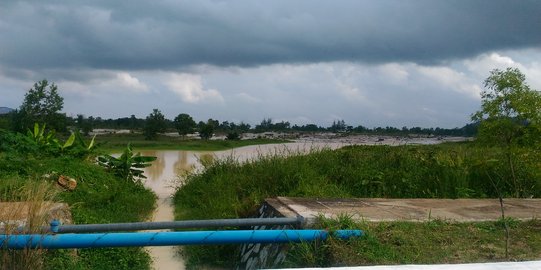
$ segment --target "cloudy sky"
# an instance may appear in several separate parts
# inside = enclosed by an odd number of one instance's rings
[[[22,1],[0,0],[0,106],[19,107],[27,90],[37,81],[45,78],[56,83],[65,101],[64,111],[69,115],[81,114],[113,118],[135,115],[143,118],[157,107],[170,119],[181,113],[190,113],[196,120],[217,119],[255,124],[268,116],[276,121],[284,120],[296,124],[314,123],[327,126],[334,120],[343,119],[350,125],[383,126],[459,127],[467,123],[471,114],[479,108],[483,81],[494,68],[518,67],[525,73],[529,84],[541,91],[541,0],[425,0],[279,1],[188,1],[166,0],[144,1],[74,0]]]

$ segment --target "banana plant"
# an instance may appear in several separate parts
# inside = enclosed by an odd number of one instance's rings
[[[73,145],[73,144],[75,140],[75,134],[72,132],[70,136],[68,138],[63,145],[58,144],[59,148],[60,146],[61,151],[63,151],[67,148]]]
[[[70,136],[64,143],[65,144],[61,144],[56,137],[54,131],[48,131],[46,135],[45,132],[46,124],[41,125],[37,123],[34,124],[34,129],[32,130],[29,129],[27,132],[27,136],[36,142],[40,146],[53,146],[60,149],[62,151],[71,146],[72,146],[75,141],[75,134],[72,132]]]
[[[91,140],[88,144],[85,142],[83,137],[79,131],[80,130],[76,130],[74,133],[75,135],[75,140],[76,140],[78,145],[79,145],[87,151],[89,152],[93,150],[94,149],[96,145],[95,142],[96,134],[93,136]]]
[[[43,146],[55,145],[57,142],[56,140],[54,131],[50,131],[45,134],[45,130],[46,124],[44,124],[41,126],[37,123],[35,123],[34,126],[33,130],[28,129],[27,134],[27,136],[38,144],[38,145]]]
[[[142,156],[141,153],[133,154],[133,152],[129,144],[119,158],[110,155],[98,156],[98,164],[104,167],[109,171],[122,178],[127,180],[136,182],[146,178],[142,169],[153,165],[149,162],[155,161],[157,157],[151,156]]]

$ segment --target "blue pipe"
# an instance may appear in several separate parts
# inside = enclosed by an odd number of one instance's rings
[[[203,231],[181,232],[148,232],[126,233],[104,233],[82,234],[40,234],[0,235],[0,247],[11,249],[38,248],[51,249],[82,248],[117,247],[152,246],[192,245],[209,244],[230,244],[253,243],[284,243],[323,240],[328,238],[329,233],[324,230],[238,230],[236,231]],[[346,239],[357,236],[361,236],[363,232],[359,230],[339,230],[333,232],[333,236],[342,239]]]

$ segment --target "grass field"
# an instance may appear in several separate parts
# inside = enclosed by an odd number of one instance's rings
[[[203,172],[189,176],[186,180],[185,185],[178,189],[175,195],[176,215],[178,219],[234,218],[251,216],[265,198],[279,196],[330,198],[373,197],[396,198],[495,198],[500,190],[505,196],[512,196],[517,193],[524,197],[539,197],[541,193],[541,169],[538,151],[516,152],[514,173],[517,177],[517,182],[510,181],[512,172],[503,162],[506,157],[503,149],[482,147],[470,142],[420,146],[355,146],[334,150],[319,150],[308,155],[296,155],[285,157],[279,155],[263,156],[251,163],[243,163],[230,159],[208,164]],[[213,262],[230,268],[236,259],[226,255],[231,253],[231,247],[191,247],[185,250],[193,264],[200,262]],[[380,262],[401,263],[405,261],[429,262],[436,255],[419,251],[417,260],[401,260],[402,255],[391,257],[387,260],[380,258]],[[453,231],[463,231],[468,229],[461,226],[442,224],[441,231],[449,230],[451,241],[458,242]],[[535,222],[525,230],[530,230],[526,235],[539,233]],[[486,260],[484,256],[476,257],[472,255],[463,261]],[[359,246],[344,245],[353,252],[358,252]],[[420,242],[411,244],[422,248],[424,244]],[[460,246],[456,248],[474,248],[474,246]],[[492,237],[503,235],[499,230]],[[530,256],[537,253],[537,249],[532,249]],[[536,240],[526,237],[524,241]],[[307,261],[297,263],[303,266]],[[527,245],[536,245],[528,241]],[[498,249],[494,247],[493,251],[497,253]]]
[[[139,150],[179,150],[202,151],[217,151],[251,145],[279,143],[289,142],[284,140],[270,139],[233,140],[210,140],[188,139],[180,137],[175,137],[160,135],[156,140],[145,140],[143,134],[112,134],[108,135],[102,135],[96,136],[96,140],[101,150],[109,152],[118,152],[124,149],[129,142],[133,148]]]

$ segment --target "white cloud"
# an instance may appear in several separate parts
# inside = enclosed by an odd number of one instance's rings
[[[146,93],[150,92],[149,86],[127,72],[123,71],[104,71],[93,75],[97,77],[86,81],[79,81],[71,79],[66,79],[58,81],[58,84],[61,91],[71,95],[86,97],[95,97],[107,94],[124,92],[141,93]]]
[[[418,66],[417,71],[418,69],[419,73],[441,84],[442,88],[450,89],[459,93],[468,95],[468,96],[476,99],[480,99],[480,95],[481,89],[476,82],[471,82],[466,74],[457,71],[448,67],[434,67]]]
[[[469,71],[483,79],[489,76],[491,70],[495,69],[499,69],[503,70],[509,67],[517,68],[526,75],[526,80],[534,89],[541,90],[541,65],[539,61],[535,61],[541,56],[539,51],[530,51],[531,58],[525,62],[520,62],[514,59],[510,56],[505,54],[510,54],[513,52],[501,52],[499,53],[495,52],[488,54],[483,54],[473,59],[464,60],[464,65]]]
[[[377,67],[377,70],[382,74],[380,75],[384,77],[387,79],[396,84],[406,83],[407,82],[410,75],[407,69],[412,65],[405,64],[393,63],[387,63],[389,64],[384,64]]]
[[[538,91],[541,91],[541,63],[537,62],[533,62],[529,67],[522,72],[524,72],[526,76],[526,80],[530,85],[532,88]]]
[[[362,93],[359,88],[360,87],[353,86],[349,84],[339,81],[335,84],[339,92],[347,99],[353,101],[366,101],[366,98]]]
[[[235,95],[236,99],[239,100],[244,101],[248,103],[257,103],[261,102],[261,99],[254,97],[246,93],[242,92]]]
[[[125,72],[120,72],[116,74],[116,81],[121,87],[132,91],[139,92],[148,92],[148,87],[146,84],[142,83],[136,78],[130,75],[129,73]]]
[[[472,59],[464,60],[464,64],[467,69],[471,72],[480,76],[487,77],[491,70],[498,68],[499,69],[505,69],[509,67],[515,67],[521,69],[525,68],[521,64],[514,61],[511,57],[500,54],[500,53],[493,52],[489,54],[483,54],[477,57]]]
[[[197,75],[181,73],[182,74],[172,74],[166,84],[169,88],[169,90],[173,92],[179,96],[184,102],[196,104],[202,102],[223,102],[224,100],[221,94],[215,89],[204,89],[202,83],[201,76]]]

